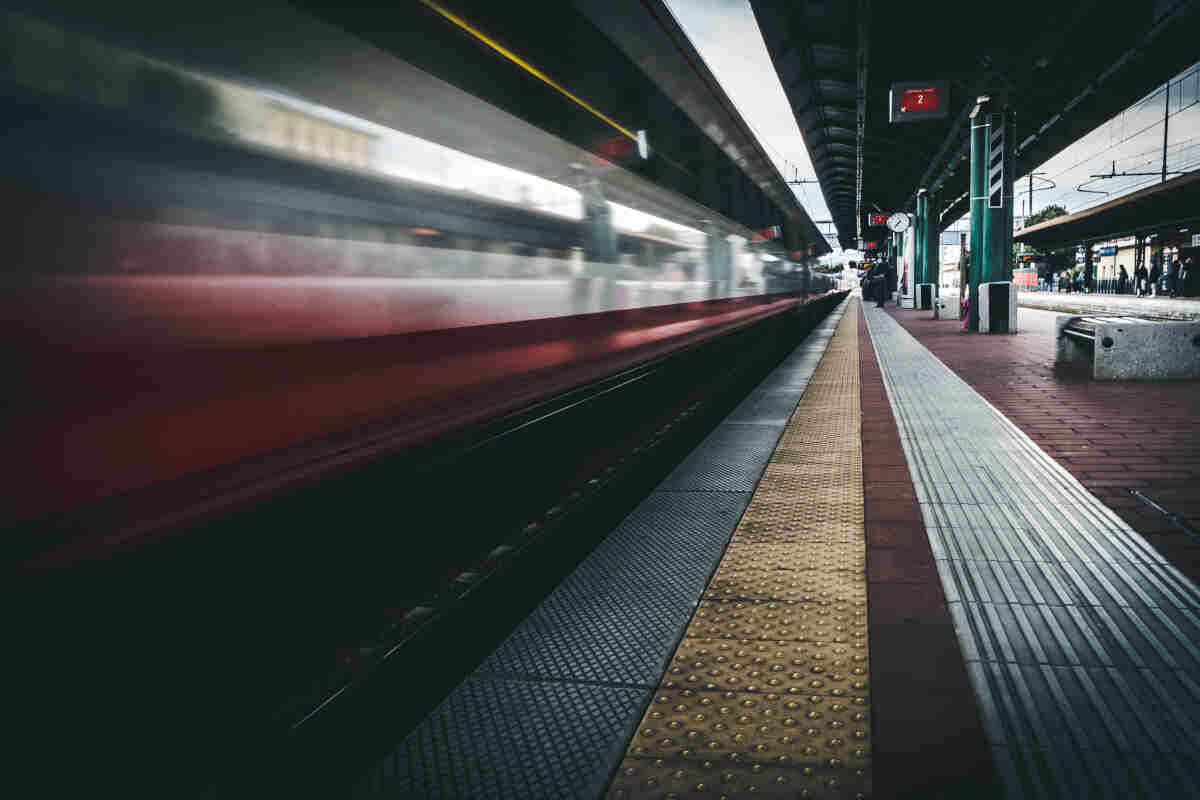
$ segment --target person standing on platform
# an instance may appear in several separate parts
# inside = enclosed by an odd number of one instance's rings
[[[1147,291],[1148,273],[1144,264],[1139,266],[1135,270],[1135,293],[1137,297],[1144,297]]]
[[[1192,256],[1188,256],[1184,261],[1181,267],[1179,275],[1179,283],[1178,292],[1180,297],[1189,297],[1191,293],[1189,284],[1193,276],[1194,266]]]
[[[1159,283],[1162,276],[1161,266],[1159,260],[1155,259],[1152,264],[1149,274],[1149,287],[1151,296],[1157,296],[1159,291]]]
[[[1180,270],[1180,262],[1177,255],[1169,264],[1167,275],[1167,288],[1168,296],[1174,298],[1178,296],[1178,277]]]
[[[871,288],[872,297],[875,301],[877,308],[883,308],[884,287],[883,268],[881,263],[875,262],[871,267],[869,274],[869,284]]]
[[[1119,275],[1117,281],[1117,293],[1122,295],[1128,293],[1129,281],[1129,276],[1125,266],[1121,265],[1119,268]]]

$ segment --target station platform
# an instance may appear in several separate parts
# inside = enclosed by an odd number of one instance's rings
[[[1081,314],[1108,313],[1122,315],[1153,317],[1186,321],[1200,320],[1200,299],[1190,298],[1172,298],[1160,296],[1137,297],[1129,295],[1021,292],[1017,297],[1020,307]]]
[[[1127,316],[1141,316],[1186,321],[1200,320],[1200,298],[1171,298],[1163,296],[1136,297],[1131,295],[1093,294],[1021,291],[1018,295],[1019,307],[1073,314],[1092,314],[1103,313]],[[956,303],[960,296],[955,291],[942,293]]]
[[[1174,425],[1196,420],[1195,384],[1140,384],[1127,396],[1101,394],[1055,373],[1043,356],[1029,311],[1027,332],[1008,338],[958,334],[957,323],[926,321],[926,313],[874,309],[848,298],[665,479],[448,698],[355,785],[354,797],[656,798],[669,797],[1200,797],[1200,596],[1185,543],[1188,510],[1178,503],[1171,531],[1150,526],[1101,474],[1191,457],[1186,469],[1133,468],[1148,494],[1168,508],[1161,474],[1196,476],[1197,449],[1176,449],[1158,428],[1089,431],[1067,413],[1036,421],[1063,402],[1101,419],[1110,406],[1147,395]],[[1113,444],[1127,431],[1151,448],[1139,458]],[[1095,450],[1081,456],[1070,441],[1094,436]],[[1014,383],[1026,402],[997,403]]]

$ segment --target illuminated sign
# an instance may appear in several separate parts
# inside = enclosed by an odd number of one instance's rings
[[[934,111],[940,107],[940,94],[936,86],[918,89],[907,89],[902,92],[900,102],[900,109],[902,113],[917,111]]]
[[[886,214],[870,214],[868,217],[868,225],[873,227],[886,226],[888,217]]]
[[[875,241],[866,242],[865,247],[868,250],[873,250],[878,248],[879,243]]]
[[[611,161],[626,158],[633,154],[636,143],[622,136],[614,136],[597,141],[594,146],[594,151],[602,157]]]
[[[649,158],[650,150],[647,134],[645,130],[637,130],[637,149],[640,156],[644,160]]]
[[[921,81],[916,82],[893,83],[890,92],[889,123],[911,122],[947,118],[949,110],[948,81]]]

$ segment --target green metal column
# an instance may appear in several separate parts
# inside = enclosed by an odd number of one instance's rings
[[[926,243],[925,252],[926,282],[934,285],[933,294],[935,298],[939,295],[938,288],[940,281],[940,236],[936,194],[931,192],[926,195],[925,207],[926,211]]]
[[[918,191],[916,199],[916,209],[914,217],[913,233],[914,239],[914,263],[912,289],[915,298],[916,295],[916,287],[925,282],[924,275],[924,252],[925,238],[923,232],[925,218],[924,213],[924,189]]]
[[[970,307],[968,329],[979,331],[979,287],[981,283],[1012,280],[1012,231],[1013,209],[1012,140],[1009,112],[997,108],[989,97],[980,97],[971,115],[970,180]]]
[[[573,165],[572,170],[578,189],[583,197],[584,215],[584,236],[583,245],[585,261],[590,264],[601,263],[617,263],[619,259],[616,234],[612,221],[612,210],[605,198],[601,182],[597,175],[586,168],[578,165]]]

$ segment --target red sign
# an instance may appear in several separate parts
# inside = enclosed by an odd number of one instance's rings
[[[871,214],[869,217],[869,222],[870,226],[885,226],[888,218],[886,214]]]
[[[874,241],[870,241],[865,243],[865,249],[869,250],[873,250],[878,248],[879,243]]]
[[[940,104],[940,96],[937,88],[924,88],[920,89],[907,89],[903,91],[900,103],[901,112],[922,111],[934,111],[938,109]]]
[[[635,142],[623,136],[617,136],[598,141],[595,145],[595,152],[606,159],[613,160],[624,158],[630,156],[634,152]]]

